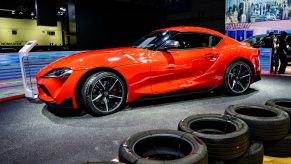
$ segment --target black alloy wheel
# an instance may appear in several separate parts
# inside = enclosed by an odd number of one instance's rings
[[[250,86],[252,79],[253,74],[252,70],[248,64],[242,61],[235,61],[228,67],[224,76],[224,86],[229,94],[234,95],[239,95],[245,93]]]
[[[82,90],[82,101],[84,106],[86,106],[89,111],[90,112],[95,115],[103,115],[110,114],[122,108],[125,103],[125,101],[127,94],[127,88],[125,82],[119,76],[114,73],[110,72],[100,72],[94,74],[88,78],[86,82],[84,84]]]

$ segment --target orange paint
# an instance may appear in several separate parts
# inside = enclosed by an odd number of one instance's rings
[[[260,74],[260,70],[258,58],[258,50],[253,48],[246,44],[243,44],[218,32],[209,29],[197,27],[180,27],[173,27],[160,30],[184,32],[196,32],[214,35],[223,38],[215,48],[201,48],[184,50],[180,49],[174,49],[167,52],[163,51],[134,48],[130,47],[107,49],[78,53],[58,60],[50,64],[37,73],[36,77],[38,86],[42,85],[46,87],[50,94],[46,94],[41,87],[38,87],[39,93],[39,98],[47,102],[53,102],[58,105],[67,98],[72,98],[74,108],[78,107],[76,100],[76,88],[79,81],[88,71],[98,68],[107,68],[119,73],[125,79],[128,89],[127,102],[131,102],[139,98],[152,95],[171,92],[181,90],[192,90],[212,88],[223,84],[223,76],[228,66],[234,61],[239,59],[248,61],[251,63],[255,76]],[[68,78],[40,78],[54,68],[70,68],[74,71]]]

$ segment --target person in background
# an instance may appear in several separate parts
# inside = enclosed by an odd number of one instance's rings
[[[277,48],[276,43],[277,40],[276,37],[273,32],[270,32],[268,36],[264,39],[264,48],[270,48],[272,49],[271,54],[271,62],[270,73],[272,73],[276,74],[278,70],[279,60],[279,59],[276,49]],[[275,71],[274,69],[275,66]]]
[[[281,64],[279,70],[279,74],[284,74],[288,63],[287,58],[288,49],[287,46],[287,40],[288,36],[286,31],[282,32],[280,37],[279,40],[279,44],[278,51],[279,57]]]

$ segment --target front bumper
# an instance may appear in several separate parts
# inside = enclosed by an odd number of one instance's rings
[[[80,79],[86,72],[85,70],[77,71],[73,71],[73,72],[70,76],[66,77],[58,78],[41,78],[41,76],[45,74],[50,71],[51,71],[52,68],[46,67],[40,71],[36,76],[37,82],[37,87],[39,94],[38,93],[38,98],[50,106],[54,107],[69,108],[78,108],[78,105],[76,101],[76,95],[75,90],[76,92],[77,85]]]

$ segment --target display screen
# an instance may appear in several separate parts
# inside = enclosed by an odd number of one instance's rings
[[[283,30],[291,34],[291,0],[226,0],[225,17],[225,34],[239,41],[242,41],[253,36],[265,34],[266,36],[269,32],[273,32],[276,34],[280,34]]]
[[[259,57],[260,61],[261,73],[264,74],[268,74],[270,73],[271,63],[271,56],[272,50],[268,48],[260,48],[259,50],[260,54]]]

